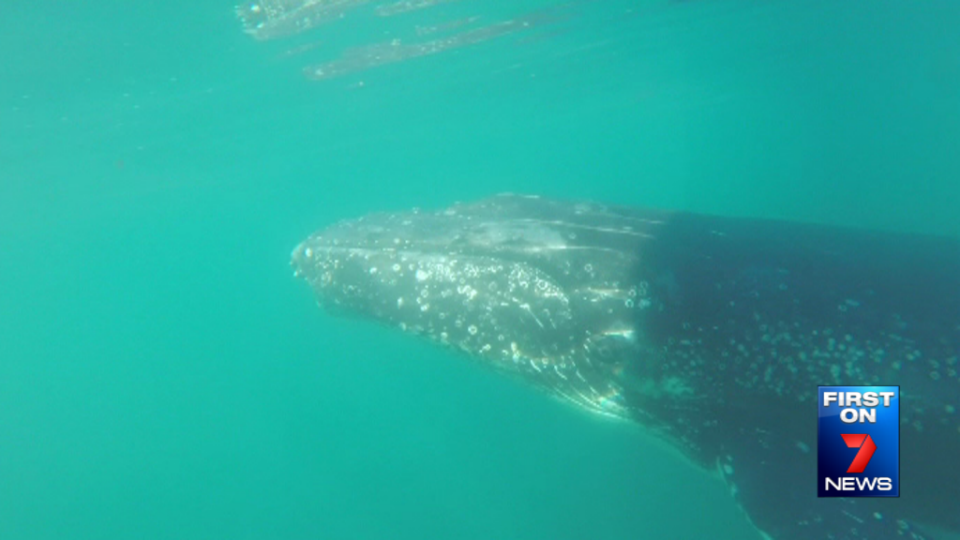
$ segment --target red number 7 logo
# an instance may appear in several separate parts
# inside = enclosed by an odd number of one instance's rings
[[[850,448],[860,448],[853,461],[847,471],[847,473],[862,473],[870,461],[877,447],[870,436],[865,434],[841,434],[846,444]]]

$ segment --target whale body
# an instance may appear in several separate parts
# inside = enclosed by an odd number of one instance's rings
[[[308,282],[321,304],[365,316],[460,351],[483,364],[593,412],[637,422],[707,470],[719,473],[761,537],[779,540],[853,540],[934,539],[929,530],[960,534],[960,240],[950,238],[620,207],[515,195],[503,195],[434,212],[379,213],[336,224],[310,236],[291,253],[294,272]],[[901,498],[817,499],[817,394],[819,385],[897,385],[901,386]]]

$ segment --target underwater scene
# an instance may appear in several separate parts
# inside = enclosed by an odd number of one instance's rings
[[[10,0],[0,21],[0,539],[621,540],[958,540],[960,531],[960,2],[785,0],[309,0],[83,2]]]

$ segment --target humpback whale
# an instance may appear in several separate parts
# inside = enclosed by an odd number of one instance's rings
[[[761,537],[777,540],[851,540],[936,539],[960,532],[960,271],[960,240],[953,238],[609,206],[516,195],[503,195],[434,212],[417,211],[377,214],[335,224],[310,236],[292,251],[294,273],[308,282],[322,305],[365,316],[463,352],[483,364],[595,413],[635,421],[682,452],[684,456],[722,479]],[[817,385],[882,385],[901,385],[901,498],[816,498]]]

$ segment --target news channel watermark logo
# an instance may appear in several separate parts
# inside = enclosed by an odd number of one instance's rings
[[[819,386],[818,446],[818,497],[899,497],[899,439],[900,429],[899,406],[899,386]]]

